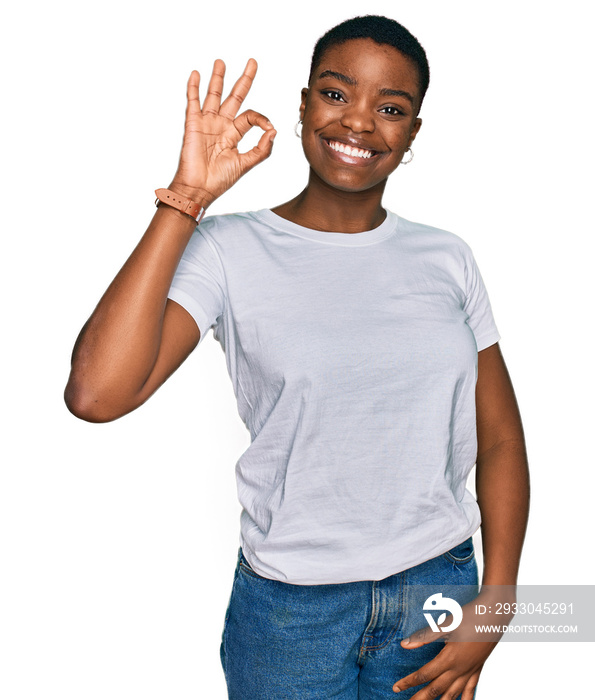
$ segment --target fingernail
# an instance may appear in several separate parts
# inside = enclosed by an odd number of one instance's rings
[[[393,692],[397,693],[401,691],[401,689],[395,686],[394,688],[393,686]]]
[[[410,638],[406,638],[402,640],[402,643],[406,644],[410,643]]]

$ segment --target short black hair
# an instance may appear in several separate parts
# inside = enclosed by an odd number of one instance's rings
[[[420,107],[429,84],[430,74],[429,65],[425,51],[418,40],[403,26],[396,21],[383,16],[373,15],[353,17],[337,25],[325,33],[317,42],[314,48],[308,82],[312,79],[313,73],[320,64],[323,54],[331,47],[353,39],[368,38],[381,45],[385,44],[393,47],[413,61],[418,71],[420,87]]]

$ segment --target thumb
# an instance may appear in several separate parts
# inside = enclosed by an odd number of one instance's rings
[[[257,145],[249,151],[240,155],[240,162],[244,173],[263,161],[270,156],[273,148],[274,139],[277,133],[273,128],[270,128],[262,135]]]
[[[416,648],[438,640],[447,635],[441,632],[434,632],[428,627],[418,630],[401,641],[401,645],[406,648]]]

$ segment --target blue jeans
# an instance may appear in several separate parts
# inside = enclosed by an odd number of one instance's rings
[[[396,694],[391,689],[397,680],[415,671],[435,657],[445,644],[442,640],[414,649],[403,649],[399,642],[417,629],[429,626],[423,615],[423,606],[429,591],[456,599],[462,605],[476,597],[478,590],[478,571],[471,537],[449,551],[419,565],[381,580],[321,585],[294,585],[261,577],[249,566],[240,549],[222,635],[221,658],[230,700],[379,700],[383,698],[405,700],[421,689],[423,684]]]

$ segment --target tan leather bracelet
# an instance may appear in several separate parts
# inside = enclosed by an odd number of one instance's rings
[[[156,207],[161,202],[170,206],[193,218],[198,224],[203,216],[205,211],[203,207],[190,199],[184,198],[176,193],[168,189],[160,188],[155,191],[156,197]]]

